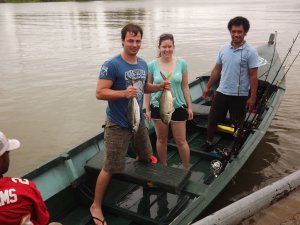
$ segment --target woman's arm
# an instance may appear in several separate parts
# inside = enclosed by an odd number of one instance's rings
[[[188,118],[188,120],[192,120],[193,119],[193,115],[191,99],[190,94],[188,80],[188,73],[187,71],[183,73],[182,80],[182,84],[181,84],[183,92],[187,106]]]

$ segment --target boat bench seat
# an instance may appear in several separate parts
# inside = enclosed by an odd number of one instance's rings
[[[192,110],[195,116],[198,116],[208,118],[208,117],[210,110],[211,106],[204,105],[200,104],[192,103]],[[250,116],[249,113],[247,113],[246,118],[247,119],[249,120],[247,121],[251,121],[255,115],[255,113],[250,113]],[[229,122],[230,121],[230,117],[229,113],[227,113],[226,118],[225,120]]]
[[[192,110],[195,116],[199,116],[201,117],[208,118],[208,114],[209,116],[211,106],[199,104],[192,103]],[[226,119],[227,120],[231,119],[230,118],[229,112],[228,114],[227,112]]]
[[[192,103],[192,110],[195,115],[204,117],[208,117],[210,110],[211,106],[210,106],[199,104]]]
[[[165,166],[159,163],[155,164],[142,162],[126,156],[125,169],[120,173],[113,175],[113,179],[114,178],[153,188],[157,188],[162,189],[171,193],[179,193],[186,184],[192,172],[183,170],[183,169]],[[101,151],[88,160],[85,166],[86,171],[89,172],[98,174],[103,166],[104,158],[104,153],[105,152]]]

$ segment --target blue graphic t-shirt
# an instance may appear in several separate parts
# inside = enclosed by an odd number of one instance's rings
[[[120,54],[107,61],[102,65],[99,77],[99,79],[108,79],[113,82],[112,89],[115,90],[124,90],[132,84],[138,88],[137,100],[140,107],[141,119],[142,124],[144,122],[144,118],[142,115],[143,100],[144,92],[144,86],[146,82],[148,70],[147,67],[147,63],[142,59],[138,57],[137,60],[137,64],[130,64],[125,61]],[[123,99],[111,100],[108,101],[108,106],[106,110],[107,118],[110,121],[117,124],[122,127],[129,127],[129,122],[127,118],[127,112],[129,99],[124,98]]]

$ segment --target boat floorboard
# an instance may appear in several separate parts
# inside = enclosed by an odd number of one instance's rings
[[[105,214],[109,212],[111,215],[119,216],[127,219],[133,221],[138,224],[148,225],[163,224],[168,224],[193,200],[187,193],[175,194],[164,191],[158,189],[148,188],[113,178],[110,183],[107,189],[103,204],[103,207]],[[90,179],[94,181],[90,182],[87,182],[80,187],[80,196],[81,202],[85,202],[87,206],[91,204],[93,197],[94,188],[96,180],[95,176],[90,175]]]

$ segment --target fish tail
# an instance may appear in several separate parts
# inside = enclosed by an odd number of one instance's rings
[[[160,71],[160,74],[164,81],[165,80],[167,79],[165,75]]]

